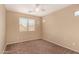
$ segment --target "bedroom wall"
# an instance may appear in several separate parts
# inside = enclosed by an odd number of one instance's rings
[[[7,44],[17,43],[31,40],[40,39],[41,39],[41,18],[39,17],[34,16],[20,13],[9,11],[7,11]],[[19,18],[23,16],[24,16],[28,18],[35,19],[37,23],[38,21],[39,23],[38,25],[36,22],[36,26],[35,24],[36,28],[34,32],[20,32],[19,29]]]
[[[6,19],[5,20],[6,16],[6,11],[4,5],[0,5],[0,53],[3,53],[5,49],[6,43],[5,35],[6,31],[5,33],[6,29],[6,21],[5,23]]]
[[[59,45],[67,48],[75,51],[79,52],[79,16],[74,16],[74,12],[78,10],[79,10],[79,5],[72,5],[68,7],[55,12],[43,17],[43,39],[51,42]]]

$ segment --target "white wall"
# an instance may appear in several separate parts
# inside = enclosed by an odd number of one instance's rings
[[[5,9],[4,5],[0,5],[0,53],[3,53],[5,48],[5,44],[6,46],[5,41],[6,41],[5,38]]]
[[[20,13],[9,11],[7,11],[7,44],[17,43],[31,40],[41,39],[41,18],[39,17],[34,16]],[[36,20],[36,24],[35,27],[36,27],[35,31],[25,32],[20,32],[19,29],[19,18],[21,17],[24,16],[28,18],[35,19]],[[40,24],[37,23],[38,21],[39,23]]]
[[[70,49],[75,51],[79,52],[79,16],[77,17],[74,16],[74,11],[79,10],[79,5],[73,5],[68,7],[58,11],[50,14],[44,17],[43,16],[43,20],[45,20],[45,22],[43,22],[43,39],[44,39],[51,42],[59,45]]]

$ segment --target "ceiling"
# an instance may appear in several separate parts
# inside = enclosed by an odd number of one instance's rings
[[[37,13],[35,10],[37,6],[35,5],[37,4],[6,4],[5,6],[7,10],[14,11],[14,12],[18,12],[22,13],[29,14],[36,16],[44,16],[50,14],[51,12],[55,12],[55,11],[59,10],[68,6],[71,6],[68,4],[39,4],[39,9],[40,9]]]

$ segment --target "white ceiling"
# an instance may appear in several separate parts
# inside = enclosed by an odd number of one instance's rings
[[[71,5],[67,4],[40,4],[39,8],[42,9],[46,10],[45,11],[41,11],[37,12],[35,11],[36,5],[37,4],[7,4],[5,5],[7,10],[18,12],[22,13],[29,14],[37,16],[43,16],[47,15],[52,12],[54,12],[61,9]]]

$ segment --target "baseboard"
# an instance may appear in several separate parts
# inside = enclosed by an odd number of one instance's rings
[[[9,44],[21,43],[21,42],[25,42],[26,41],[38,40],[38,39],[23,40],[23,41],[19,41],[19,42],[11,42],[11,43],[7,43],[8,46]],[[40,39],[40,38],[39,38]]]
[[[62,47],[70,50],[75,52],[79,53],[79,51],[71,49],[67,47],[65,47],[61,45],[54,42],[50,41],[47,39],[42,39],[45,40],[51,43],[58,45]]]

